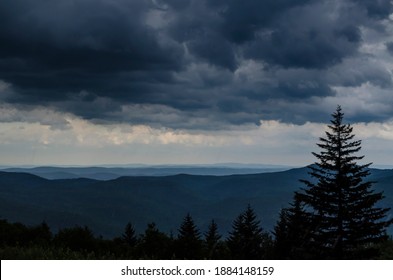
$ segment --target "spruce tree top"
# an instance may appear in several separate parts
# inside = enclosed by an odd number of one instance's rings
[[[188,213],[185,217],[178,231],[179,231],[178,239],[198,240],[199,242],[201,235],[192,218],[190,214]]]
[[[313,153],[314,156],[320,161],[315,164],[320,168],[327,169],[332,171],[341,172],[345,169],[357,165],[356,161],[363,159],[365,156],[355,156],[354,154],[360,151],[361,147],[361,140],[353,141],[354,136],[352,126],[349,124],[343,124],[343,119],[344,115],[340,106],[337,106],[336,110],[332,115],[331,125],[327,125],[330,130],[325,132],[326,138],[320,137],[320,143],[316,144],[323,150],[319,153]],[[372,164],[370,163],[359,167],[363,169]]]

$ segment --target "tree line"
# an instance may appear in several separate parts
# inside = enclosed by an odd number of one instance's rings
[[[148,224],[144,233],[137,236],[131,223],[127,224],[121,237],[109,240],[94,237],[93,232],[86,227],[78,227],[62,229],[54,237],[45,223],[35,227],[27,227],[21,224],[11,224],[4,220],[0,220],[0,252],[2,258],[67,258],[120,259],[356,259],[393,258],[393,243],[386,230],[393,222],[387,215],[390,208],[379,207],[379,203],[383,198],[383,193],[375,192],[372,188],[373,182],[367,180],[370,164],[358,164],[363,157],[356,154],[361,150],[361,140],[354,140],[353,127],[343,122],[344,113],[338,105],[326,132],[317,145],[321,151],[313,154],[318,160],[310,167],[310,180],[301,180],[305,187],[294,193],[293,200],[288,207],[281,210],[278,220],[272,232],[268,232],[263,229],[253,209],[250,205],[233,221],[231,230],[226,238],[220,236],[217,223],[212,220],[207,231],[203,233],[197,228],[190,214],[186,215],[180,225],[177,234],[167,234],[160,231],[154,223]]]
[[[195,224],[191,215],[187,214],[182,221],[176,234],[168,234],[159,230],[155,223],[149,223],[142,234],[137,234],[131,222],[126,225],[122,234],[112,239],[105,239],[94,235],[93,231],[86,226],[77,226],[60,229],[56,234],[52,233],[49,227],[45,222],[35,226],[27,226],[20,223],[11,223],[5,220],[0,220],[0,259],[138,259],[259,259],[323,259],[322,255],[313,254],[301,238],[303,231],[299,222],[299,210],[296,205],[281,212],[280,218],[272,233],[263,229],[252,207],[250,205],[233,221],[231,230],[225,239],[219,232],[219,227],[213,219],[205,232],[201,232]],[[355,259],[393,259],[393,240],[389,239],[372,246],[368,255],[362,254],[351,256]]]
[[[182,221],[176,234],[167,234],[159,230],[155,223],[149,223],[143,233],[138,235],[131,223],[127,224],[121,236],[111,239],[104,239],[100,237],[95,237],[93,231],[86,227],[78,226],[60,229],[54,236],[46,222],[36,226],[26,226],[20,223],[11,223],[5,220],[0,220],[0,258],[5,259],[34,258],[43,259],[165,259],[264,259],[273,258],[274,243],[271,234],[263,230],[252,207],[248,206],[245,211],[234,220],[232,228],[227,238],[223,238],[219,232],[219,228],[216,222],[212,220],[206,232],[202,233],[195,224],[191,215],[187,214]]]

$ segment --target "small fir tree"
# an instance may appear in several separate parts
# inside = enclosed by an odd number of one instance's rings
[[[149,223],[144,233],[141,238],[139,243],[137,247],[139,255],[145,259],[170,259],[173,257],[172,246],[172,241],[170,237],[169,237],[158,229],[155,223]]]
[[[299,199],[297,194],[295,192],[294,201],[290,205],[290,207],[282,209],[280,212],[279,218],[273,232],[274,238],[274,255],[276,259],[306,259],[311,256],[307,253],[311,224],[309,223],[309,219],[304,210],[303,204]]]
[[[375,206],[383,198],[383,194],[372,190],[372,182],[364,180],[370,173],[368,168],[370,164],[361,165],[356,163],[364,158],[357,155],[361,148],[361,141],[354,139],[353,128],[348,124],[343,123],[343,113],[339,105],[333,115],[325,138],[320,138],[318,145],[322,152],[312,154],[319,160],[310,169],[311,180],[302,180],[306,187],[299,195],[300,199],[305,203],[305,209],[313,224],[313,229],[310,237],[312,248],[316,251],[316,258],[336,258],[334,259],[367,257],[371,255],[364,255],[368,248],[387,239],[386,229],[393,221],[385,219],[389,209]]]
[[[227,244],[231,253],[232,258],[237,259],[260,259],[266,257],[267,248],[270,246],[271,240],[270,236],[265,232],[263,230],[261,226],[253,209],[248,205],[247,209],[237,217],[234,221],[232,226],[232,230],[227,240]]]
[[[130,247],[134,247],[136,245],[137,241],[135,230],[131,223],[129,221],[126,226],[123,234],[122,235],[122,240],[126,245]]]
[[[176,253],[176,257],[180,259],[200,259],[202,254],[202,244],[201,235],[194,222],[189,212],[184,219],[179,229],[179,232],[177,240]]]
[[[96,240],[93,233],[91,229],[86,226],[82,227],[80,226],[76,226],[72,228],[68,228],[60,229],[53,239],[53,243],[57,246],[70,249],[74,251],[85,252],[90,252],[94,250],[96,246]]]
[[[218,233],[218,227],[214,220],[212,220],[205,235],[205,241],[204,239],[205,245],[207,258],[210,259],[216,259],[218,255],[217,254],[218,252],[219,242],[222,236]]]

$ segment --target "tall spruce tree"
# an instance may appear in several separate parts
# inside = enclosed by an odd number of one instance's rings
[[[310,240],[317,258],[332,258],[337,259],[371,257],[369,249],[374,245],[387,240],[386,229],[393,221],[385,219],[389,208],[381,208],[376,205],[383,197],[382,193],[375,192],[372,188],[373,182],[364,180],[370,173],[369,168],[370,164],[358,164],[358,161],[362,160],[364,156],[356,156],[361,148],[361,141],[354,139],[353,129],[350,124],[344,124],[342,110],[339,105],[333,115],[325,138],[321,138],[317,145],[321,149],[320,153],[312,153],[318,160],[310,169],[311,180],[302,180],[306,187],[298,195],[305,205],[305,211],[313,225],[310,235]]]

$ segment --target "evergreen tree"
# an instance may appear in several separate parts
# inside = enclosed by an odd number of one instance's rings
[[[184,219],[179,229],[179,234],[176,243],[176,257],[180,259],[200,259],[202,252],[202,246],[201,235],[194,222],[189,212]]]
[[[96,240],[93,233],[91,229],[86,226],[83,227],[79,226],[74,226],[76,227],[60,229],[54,237],[53,241],[55,245],[61,247],[68,248],[74,251],[89,252],[93,251],[96,247]]]
[[[141,248],[139,247],[138,246],[139,240],[137,236],[134,228],[132,224],[130,222],[126,224],[123,234],[119,237],[114,238],[113,241],[114,250],[117,251],[117,254],[122,254],[124,259],[133,259],[137,257],[141,253],[137,250]]]
[[[47,245],[51,242],[53,237],[50,228],[47,223],[44,220],[40,225],[32,227],[29,231],[29,235],[30,235],[27,239],[31,241],[32,243],[37,244],[43,245]]]
[[[292,243],[291,245],[291,241],[289,238],[289,224],[288,209],[286,208],[282,208],[279,214],[279,218],[274,228],[273,233],[275,239],[274,240],[274,245],[275,257],[278,259],[288,259],[288,251],[290,250]]]
[[[172,240],[164,233],[158,230],[155,223],[149,223],[144,233],[141,238],[140,242],[137,247],[139,252],[139,256],[145,259],[170,259],[173,257],[172,246]]]
[[[312,154],[319,160],[310,169],[311,180],[302,180],[306,187],[299,195],[306,206],[306,212],[310,217],[313,224],[313,229],[310,237],[318,258],[359,258],[367,248],[374,244],[387,241],[386,229],[393,221],[384,219],[389,209],[377,207],[376,203],[382,199],[383,195],[372,190],[372,182],[363,180],[370,174],[368,168],[370,164],[361,165],[356,163],[364,157],[355,155],[361,150],[361,141],[355,141],[352,126],[343,122],[343,114],[340,105],[332,115],[333,119],[326,132],[326,138],[320,138],[318,145],[322,152]]]
[[[126,224],[125,230],[122,236],[122,241],[127,245],[130,247],[134,247],[135,246],[137,242],[137,238],[136,235],[135,230],[131,223],[130,222]]]
[[[205,245],[207,257],[209,259],[216,259],[218,256],[219,246],[219,242],[222,236],[218,233],[218,227],[214,220],[212,220],[208,228],[208,230],[205,234]]]
[[[249,204],[247,209],[237,217],[234,221],[232,226],[232,230],[227,240],[227,244],[231,253],[232,259],[260,259],[266,257],[268,247],[270,247],[271,239],[269,235],[262,229],[255,213]]]
[[[274,255],[276,259],[306,259],[311,256],[307,253],[311,224],[310,223],[301,201],[299,200],[299,196],[295,194],[293,203],[287,208],[281,209],[279,219],[274,229],[273,234],[275,238],[274,241]]]

